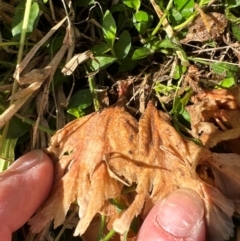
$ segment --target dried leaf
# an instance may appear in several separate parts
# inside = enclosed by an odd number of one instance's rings
[[[240,116],[239,95],[239,86],[232,88],[228,90],[224,89],[220,89],[211,91],[198,93],[193,99],[194,104],[186,108],[191,117],[191,121],[192,133],[195,138],[200,138],[205,148],[211,148],[224,141],[225,141],[225,149],[229,149],[235,153],[240,154],[239,148],[240,140]]]
[[[74,55],[68,62],[64,67],[62,70],[62,73],[66,75],[70,75],[73,74],[74,71],[77,67],[79,65],[86,61],[90,58],[93,58],[93,53],[89,50],[87,51],[86,51],[82,53]]]
[[[202,42],[207,41],[212,39],[214,40],[218,38],[224,31],[227,25],[227,20],[223,13],[221,14],[217,12],[209,12],[211,13],[200,14],[194,21],[191,25],[188,30],[188,32],[185,38],[181,40],[181,43],[187,43],[191,41],[197,41]]]
[[[52,139],[48,150],[56,161],[56,178],[54,187],[50,196],[43,206],[30,221],[32,232],[40,232],[49,221],[54,219],[54,227],[60,226],[64,220],[71,203],[77,200],[79,207],[79,214],[80,220],[73,235],[83,234],[97,213],[101,212],[112,215],[110,219],[115,231],[121,234],[125,233],[129,228],[133,218],[142,212],[146,215],[151,206],[168,195],[173,191],[179,188],[189,188],[197,192],[202,199],[205,209],[205,219],[207,227],[207,239],[213,241],[220,241],[229,238],[233,233],[232,217],[234,210],[234,201],[239,201],[240,180],[238,176],[240,165],[240,156],[235,154],[230,155],[213,153],[181,137],[172,126],[170,118],[165,114],[157,110],[152,103],[149,103],[144,114],[138,122],[121,107],[115,106],[71,122],[56,134]],[[116,212],[112,211],[109,199],[121,197],[122,183],[119,179],[130,185],[136,183],[136,194],[128,207],[116,217]],[[195,170],[202,166],[208,168],[207,177],[202,179]],[[148,208],[143,210],[146,200]],[[228,157],[232,158],[231,162],[226,161]],[[234,184],[234,189],[228,185]],[[111,219],[115,217],[115,222]]]
[[[120,195],[122,184],[119,183],[108,174],[107,168],[104,160],[106,155],[112,153],[116,155],[116,160],[120,161],[127,156],[130,160],[135,150],[135,139],[137,131],[137,121],[121,107],[112,107],[74,121],[70,123],[57,133],[52,139],[49,150],[60,161],[56,163],[56,183],[49,198],[41,210],[30,222],[35,225],[31,227],[33,232],[39,232],[50,220],[54,219],[54,226],[57,227],[63,222],[67,212],[71,203],[77,200],[79,207],[79,215],[81,219],[75,231],[75,236],[84,233],[95,214],[101,210],[109,199],[114,198]],[[69,170],[63,177],[63,175],[71,161]]]

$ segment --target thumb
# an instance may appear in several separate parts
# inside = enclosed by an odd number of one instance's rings
[[[53,180],[53,165],[49,157],[41,150],[36,150],[26,154],[14,162],[9,169],[1,173],[0,174],[0,234],[1,240],[10,241],[12,232],[19,228],[30,218],[46,198],[50,191]]]
[[[160,240],[169,241],[178,241],[182,240],[189,241],[205,241],[205,227],[203,219],[204,210],[203,203],[201,199],[197,193],[189,189],[178,189],[163,200],[155,205],[148,215],[143,224],[139,232],[138,236],[137,241],[156,241]]]

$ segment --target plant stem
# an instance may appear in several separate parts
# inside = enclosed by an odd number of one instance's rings
[[[26,36],[28,23],[29,23],[29,19],[32,2],[32,0],[27,0],[26,3],[24,16],[23,21],[21,34],[20,38],[19,49],[17,59],[17,65],[16,67],[17,69],[22,60],[24,47],[25,43]],[[17,91],[18,87],[18,80],[16,79],[15,78],[12,91],[12,95]],[[10,101],[10,103],[11,105],[13,101]]]
[[[166,18],[167,17],[163,18],[162,19],[163,15],[164,15],[159,6],[155,1],[156,0],[150,0],[151,3],[156,13],[160,20],[160,23],[162,20],[162,24],[163,28],[167,34],[169,38],[170,39],[176,44],[179,46],[179,50],[176,50],[176,53],[179,59],[180,59],[183,66],[188,66],[189,64],[189,62],[187,56],[177,38],[174,33],[173,29]],[[168,8],[171,7],[172,2],[170,1],[168,5]]]
[[[94,76],[89,75],[88,78],[89,86],[91,94],[92,94],[94,107],[95,111],[99,111],[100,109],[100,104],[98,100],[98,96],[96,90],[96,85]],[[84,65],[86,73],[88,74],[89,73],[88,69],[89,69],[87,65]]]
[[[163,14],[158,24],[155,28],[151,34],[151,36],[154,36],[159,30],[169,11],[172,6],[173,2],[173,0],[170,0],[166,8],[166,9]]]
[[[116,232],[113,230],[112,230],[100,241],[107,241],[113,237],[113,236]]]
[[[97,241],[102,241],[103,240],[104,230],[106,223],[106,217],[103,215],[101,215],[101,220],[99,229],[97,239]]]
[[[21,35],[20,39],[18,55],[17,59],[17,63],[16,67],[17,69],[22,60],[23,53],[25,40],[26,38],[27,28],[29,20],[30,12],[32,1],[33,0],[27,0],[26,3],[25,11],[23,21]],[[0,155],[2,154],[3,146],[3,144],[6,138],[8,131],[9,126],[9,122],[8,121],[4,127],[3,132],[1,137],[0,148]],[[12,95],[17,91],[18,87],[18,81],[15,77],[12,90]],[[13,102],[13,101],[11,98],[10,102],[10,106]]]
[[[99,103],[97,94],[96,89],[95,79],[94,76],[89,76],[88,79],[90,90],[92,94],[93,98],[94,107],[95,111],[99,111],[100,109],[100,103]]]
[[[30,125],[34,125],[35,123],[36,122],[28,118],[24,117],[21,115],[16,113],[15,116],[20,119],[24,122]],[[55,131],[52,130],[48,128],[41,125],[38,125],[38,129],[43,131],[51,135],[55,134]]]
[[[182,29],[186,26],[193,21],[193,20],[198,14],[199,13],[197,9],[187,20],[179,25],[175,26],[173,29],[176,31],[178,31]],[[202,7],[204,3],[204,0],[201,0],[199,4],[199,7]]]

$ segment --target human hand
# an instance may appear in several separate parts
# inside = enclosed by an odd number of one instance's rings
[[[189,189],[178,189],[178,190],[169,195],[168,197],[155,205],[150,212],[146,218],[138,234],[137,241],[201,241],[205,241],[205,225],[203,219],[204,209],[202,201],[197,193]]]
[[[23,225],[34,213],[47,197],[51,188],[53,180],[53,165],[49,157],[41,150],[36,150],[26,154],[14,162],[9,169],[1,173],[0,174],[0,234],[1,240],[7,241],[11,241],[11,237],[12,233]]]
[[[18,229],[28,220],[47,197],[51,189],[53,178],[53,166],[49,157],[40,150],[36,150],[29,153],[18,159],[7,171],[0,173],[0,234],[1,240],[10,241],[12,232]],[[204,211],[202,201],[196,192],[186,189],[179,189],[157,204],[152,209],[145,220],[139,232],[137,241],[174,241],[182,240],[189,241],[205,241],[205,227],[203,219],[203,215]]]

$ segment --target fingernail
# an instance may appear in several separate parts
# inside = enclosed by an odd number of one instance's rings
[[[160,206],[159,210],[156,217],[156,221],[159,226],[168,233],[178,238],[185,238],[192,234],[198,226],[203,217],[204,211],[203,204],[201,199],[199,195],[195,192],[189,189],[179,189],[171,194],[164,200]]]
[[[37,166],[41,161],[43,157],[44,154],[42,150],[34,150],[24,155],[18,159],[10,166],[8,170],[20,172],[23,172],[28,170],[32,168]]]

